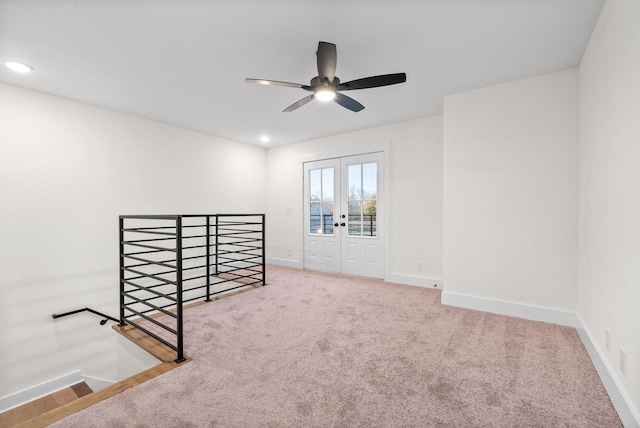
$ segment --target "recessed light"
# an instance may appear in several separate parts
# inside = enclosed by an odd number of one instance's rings
[[[260,140],[262,143],[266,143],[270,141],[270,138],[267,136],[262,136],[261,135]]]
[[[8,68],[15,72],[22,73],[27,73],[32,72],[34,68],[30,65],[20,61],[9,59],[3,59],[1,62]]]

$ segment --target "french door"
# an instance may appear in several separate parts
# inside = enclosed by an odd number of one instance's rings
[[[384,229],[381,217],[385,197],[382,186],[384,174],[383,163],[383,153],[364,154],[304,163],[304,268],[352,274],[384,279]]]

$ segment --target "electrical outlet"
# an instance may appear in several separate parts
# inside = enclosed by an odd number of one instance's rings
[[[418,262],[417,265],[417,271],[422,271],[424,270],[424,266],[423,262]]]
[[[292,256],[292,251],[293,250],[289,249],[287,251],[287,256],[290,257]]]
[[[285,213],[288,214],[292,214],[292,208],[290,207],[286,207]]]
[[[605,346],[606,350],[610,350],[610,331],[611,330],[607,329],[605,331]]]
[[[625,376],[627,375],[627,353],[621,346],[620,349],[620,369],[621,373]]]

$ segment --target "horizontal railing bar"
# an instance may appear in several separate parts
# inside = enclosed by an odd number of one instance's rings
[[[191,260],[201,258],[205,258],[208,256],[205,254],[201,255],[186,257],[182,257],[183,261],[186,260]],[[212,257],[214,255],[209,255],[209,257]]]
[[[120,215],[119,218],[124,219],[142,219],[159,220],[157,219],[164,220],[175,220],[180,217],[184,217],[180,215]]]
[[[124,309],[136,315],[141,317],[150,322],[170,332],[175,335],[177,335],[177,330],[173,329],[170,327],[157,321],[157,320],[144,314],[137,311],[131,308],[126,305],[124,305]]]
[[[228,261],[231,260],[237,261],[252,260],[260,259],[263,257],[259,254],[237,253],[226,253],[218,256],[219,261],[221,259]]]
[[[130,228],[126,229],[122,229],[123,232],[135,233],[144,234],[153,234],[170,236],[174,237],[176,236],[176,232],[164,232],[157,230],[152,230],[152,228]],[[154,228],[157,229],[166,229],[170,227],[163,227],[161,228]]]
[[[152,265],[156,264],[161,265],[164,263],[173,262],[178,261],[174,258],[171,259],[155,261],[149,261],[150,263],[144,265]],[[201,258],[206,258],[207,256],[205,253],[204,255],[200,255],[187,257],[183,257],[182,260],[191,260]],[[125,267],[130,267],[141,266],[143,265],[129,265]],[[169,267],[173,268],[175,271],[176,267],[177,266],[170,265]],[[128,257],[128,255],[124,255],[124,257]]]
[[[252,253],[249,253],[249,251],[253,251],[259,249],[257,248],[252,248],[248,249],[247,248],[239,250],[231,251],[228,250],[222,251],[222,254],[239,254],[256,255]]]
[[[252,283],[250,284],[243,284],[233,287],[218,291],[214,292],[211,292],[210,295],[215,295],[231,291],[239,288],[248,287],[253,285],[257,283]],[[193,298],[186,299],[183,301],[187,302],[197,300],[203,298],[201,297],[191,297]]]
[[[165,298],[169,300],[173,303],[162,306],[163,307],[176,306],[177,298],[171,297],[177,295],[176,291],[165,293],[154,292],[151,288],[157,288],[157,286],[152,287],[147,287],[150,289],[131,289],[124,291],[129,294],[146,291],[155,295],[156,296],[149,297],[148,300],[152,300],[161,298]]]
[[[176,227],[175,222],[173,225],[161,226],[152,226],[130,227],[124,227],[120,229],[121,231],[125,232],[129,231],[150,230],[175,229]]]
[[[240,262],[244,261],[257,259],[261,259],[263,257],[260,255],[254,255],[253,257],[241,258],[236,258],[226,257],[219,255],[218,257],[218,264],[224,264],[219,261],[221,259],[223,259],[229,262]],[[228,262],[223,262],[226,263]]]
[[[203,269],[207,267],[207,265],[199,265],[197,266],[190,267],[186,268],[183,268],[183,271],[199,269]],[[211,266],[216,266],[214,265],[208,265]]]
[[[238,236],[234,236],[234,238],[232,238],[237,240],[235,241],[229,241],[219,242],[219,245],[229,245],[246,243],[251,242],[259,242],[263,240],[261,238],[243,237]],[[225,238],[222,235],[221,238]]]
[[[147,254],[162,253],[166,251],[160,250],[151,250],[149,251],[143,251],[127,253],[125,253],[121,254],[125,256],[128,255],[136,255]]]
[[[134,268],[148,266],[155,266],[155,264],[153,263],[142,263],[138,264],[135,264],[127,265],[124,267],[130,268]],[[171,272],[175,272],[176,271],[175,267],[171,267],[173,268]],[[155,272],[155,274],[158,274],[158,272]]]
[[[234,257],[230,257],[218,256],[218,264],[224,265],[235,262],[248,262],[252,264],[257,264],[261,263],[258,260],[262,258],[259,254],[252,257],[248,257],[240,258],[243,256],[249,256],[244,254],[235,254]]]
[[[232,245],[238,247],[242,247],[246,248],[251,249],[261,250],[263,248],[261,246],[253,245],[244,245],[249,243],[253,241],[240,241],[238,242],[233,244],[229,244],[225,243],[219,246],[230,246]],[[253,240],[256,241],[262,241],[260,240]]]
[[[219,273],[232,273],[238,270],[247,270],[253,272],[257,273],[256,274],[260,273],[260,274],[264,271],[260,270],[255,270],[251,268],[258,266],[262,266],[261,265],[260,263],[254,263],[253,265],[248,267],[238,268],[231,270]]]
[[[262,217],[265,215],[263,214],[258,214],[252,213],[254,214],[249,213],[239,214],[227,213],[223,213],[225,214],[210,214],[210,216],[225,217],[248,217],[253,216],[258,217]]]
[[[257,272],[250,274],[238,274],[233,272],[235,271],[228,271],[226,272],[222,272],[219,274],[229,275],[229,276],[233,275],[235,277],[232,279],[252,278],[260,273],[261,275],[261,272]]]
[[[130,239],[122,242],[125,244],[134,244],[147,242],[168,241],[175,241],[175,236],[170,236],[172,237],[159,238],[139,239]]]
[[[253,240],[238,241],[222,242],[218,244],[219,251],[228,251],[229,248],[237,247],[242,248],[256,249],[257,250],[262,248],[256,245],[251,245],[255,242],[259,242],[261,240],[255,240],[251,239]]]
[[[164,287],[169,287],[173,288],[173,285],[165,284],[142,285],[125,279],[125,284],[136,288],[132,289],[130,288],[125,291],[130,292],[138,292],[147,291],[150,293],[155,294],[161,297],[168,295],[175,295],[177,291],[164,291],[166,289]],[[162,291],[157,291],[158,288],[161,288]]]
[[[238,235],[245,234],[262,233],[261,231],[255,230],[257,231],[241,230],[229,230],[227,233],[223,228],[222,231],[224,233],[220,233],[220,228],[218,229],[219,231],[218,236],[222,236],[220,237],[227,236]]]
[[[176,272],[176,270],[174,269],[170,271],[158,272],[153,273],[156,275],[164,275],[172,273],[175,274]],[[137,275],[139,276],[135,276],[126,278],[124,279],[130,280],[134,280],[142,278],[148,278],[148,276],[146,275]],[[161,285],[167,285],[166,283],[162,283]],[[173,285],[175,284],[171,284],[169,285]]]
[[[201,213],[203,214],[169,214],[159,215],[155,214],[143,215],[120,215],[119,218],[128,219],[126,218],[139,219],[174,219],[178,218],[209,217],[217,218],[222,217],[263,217],[265,214],[245,213],[235,213],[213,214]]]
[[[134,256],[126,255],[122,257],[129,259],[131,259],[146,263],[145,265],[163,266],[164,267],[171,268],[175,270],[177,268],[175,265],[171,265],[166,262],[173,261],[178,261],[174,259],[163,261],[155,261],[142,258]],[[128,265],[130,266],[124,266],[128,268],[133,267],[134,266]],[[138,265],[136,266],[140,266],[142,265]]]
[[[144,244],[134,243],[126,241],[123,241],[122,244],[127,245],[135,246],[144,248],[148,248],[157,250],[162,251],[176,252],[177,250],[174,248],[168,248],[153,246]]]
[[[141,304],[144,302],[150,302],[159,299],[172,300],[166,296],[169,296],[176,293],[170,293],[165,296],[154,296],[142,299],[139,299]],[[174,308],[177,306],[175,302],[171,301],[173,302],[157,306],[160,308],[167,308],[171,307]],[[128,297],[135,297],[132,295],[130,295],[131,292],[140,291],[138,290],[129,290],[126,295]],[[153,309],[142,310],[142,314],[143,313],[153,312]],[[130,305],[137,304],[136,302],[127,302],[126,305]]]
[[[183,282],[199,279],[205,278],[209,275],[204,274],[206,275],[202,275],[189,278],[183,278]]]
[[[177,351],[177,346],[172,344],[154,333],[134,322],[130,320],[127,320],[127,322],[150,336],[154,338],[175,351]]]
[[[146,287],[124,280],[123,282],[128,285],[138,288],[140,290],[147,291],[153,294],[155,294],[161,297],[169,296],[167,294],[161,293],[154,290],[152,289],[156,288],[160,285],[154,285],[153,288],[151,287]],[[170,301],[171,300],[177,303],[177,299],[172,298],[168,297]],[[131,290],[127,291],[131,293]]]
[[[162,308],[152,304],[147,300],[145,299],[140,299],[125,292],[124,295],[126,297],[135,300],[137,303],[146,305],[171,317],[176,318],[177,318],[177,315]],[[124,304],[126,306],[132,303],[130,302]],[[169,305],[172,306],[176,306],[174,305]],[[159,298],[161,297],[156,297]],[[151,300],[153,299],[148,299]]]
[[[128,267],[123,267],[123,270],[134,273],[141,276],[154,279],[168,284],[177,285],[177,281],[171,281],[164,278],[157,277],[156,275],[152,274],[146,274],[146,273],[127,268]]]
[[[205,244],[201,245],[189,246],[184,246],[183,245],[182,250],[194,249],[199,248],[205,248],[208,246]]]

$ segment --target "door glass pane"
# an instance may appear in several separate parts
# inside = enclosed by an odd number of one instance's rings
[[[310,186],[309,190],[310,200],[317,201],[321,200],[322,196],[322,184],[321,169],[309,170],[309,186]]]
[[[322,171],[322,201],[334,201],[334,179],[333,168],[323,168]]]
[[[362,236],[362,217],[361,200],[355,201],[348,201],[348,234],[352,236]]]
[[[348,165],[348,185],[349,199],[360,199],[362,194],[361,168],[361,163],[356,165]]]
[[[310,226],[309,233],[315,234],[322,233],[322,203],[310,203]]]
[[[363,191],[363,199],[372,198],[372,195],[377,195],[377,163],[368,163],[362,165],[363,174],[362,172],[363,183],[362,187]]]
[[[348,182],[349,186],[348,207],[349,223],[348,234],[351,236],[363,236],[372,237],[377,236],[377,162],[354,165],[349,165],[348,170]]]
[[[323,203],[322,225],[324,234],[332,234],[334,225],[333,221],[334,217],[333,214],[333,209],[334,205],[332,201]]]
[[[333,234],[334,230],[333,222],[334,200],[334,167],[309,170],[309,234]]]
[[[363,202],[363,236],[377,236],[377,221],[376,200],[369,200]]]

